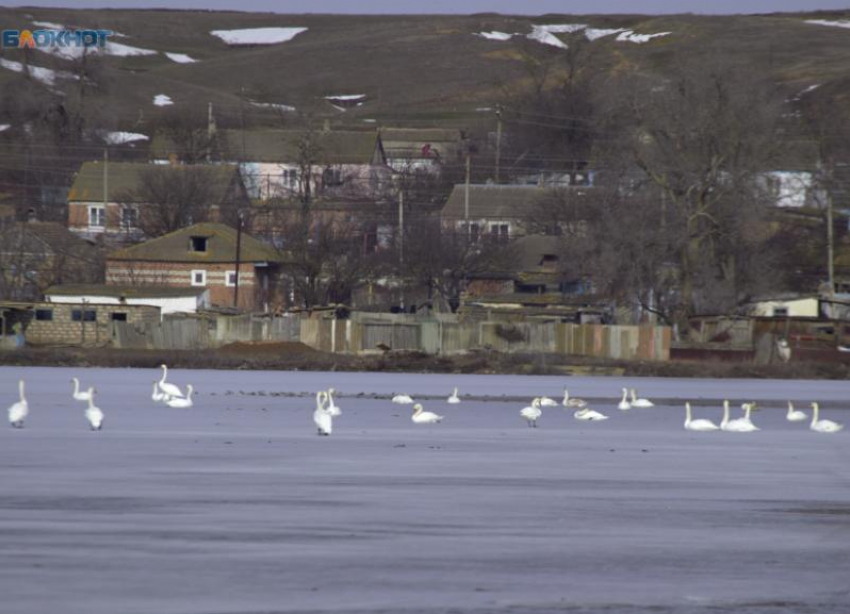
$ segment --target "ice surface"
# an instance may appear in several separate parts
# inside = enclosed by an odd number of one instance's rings
[[[186,54],[169,52],[165,52],[166,57],[174,62],[183,64],[188,63],[196,63],[198,60],[195,59]]]
[[[172,105],[173,103],[172,99],[168,96],[164,94],[159,94],[154,97],[153,104],[157,106],[165,106]]]
[[[0,610],[17,614],[245,614],[294,612],[511,613],[572,612],[752,613],[847,612],[850,605],[847,564],[850,547],[849,434],[820,435],[784,421],[784,399],[845,401],[847,382],[601,378],[169,370],[169,381],[199,390],[194,409],[176,410],[152,403],[149,392],[159,370],[4,367],[0,369],[0,410],[16,399],[16,379],[26,378],[31,414],[24,430],[0,427]],[[680,406],[617,412],[616,399],[621,386],[636,386],[642,397],[703,400],[694,413],[717,420],[722,396],[756,398],[766,403],[753,417],[763,431],[749,435],[684,432]],[[468,400],[453,406],[444,402],[456,384],[463,395],[521,398],[542,394],[558,397],[564,385],[612,417],[604,423],[579,423],[562,409],[546,410],[537,429],[528,429],[517,413],[526,402]],[[306,393],[334,385],[342,412],[329,439],[313,434],[313,396],[276,396]],[[83,404],[71,400],[71,376],[98,388],[97,404],[106,414],[104,432],[87,431]],[[396,392],[426,399],[425,408],[447,416],[440,426],[411,424],[410,408],[367,396]],[[830,407],[823,416],[846,422],[847,411]]]
[[[226,30],[216,30],[209,32],[230,45],[263,44],[274,44],[289,41],[297,35],[307,30],[307,28],[301,27],[267,27],[265,28],[257,28]]]

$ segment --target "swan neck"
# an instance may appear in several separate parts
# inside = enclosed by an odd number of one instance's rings
[[[817,423],[818,419],[819,411],[819,407],[818,403],[814,403],[812,404],[813,412],[811,425],[813,426]]]
[[[25,384],[23,380],[19,380],[19,388],[20,400],[23,401],[25,400],[25,395],[24,397],[25,391]]]
[[[724,401],[724,408],[722,422],[722,426],[724,426],[728,424],[730,416],[729,411],[729,405],[728,401]]]
[[[691,408],[690,403],[686,403],[685,407],[686,409],[686,419],[685,424],[688,425],[692,420],[692,412]]]

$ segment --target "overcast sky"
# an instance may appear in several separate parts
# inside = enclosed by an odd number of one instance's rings
[[[276,1],[260,0],[86,0],[26,0],[22,2],[8,2],[0,0],[2,6],[26,6],[84,8],[104,8],[157,7],[203,9],[224,9],[250,11],[270,11],[282,13],[459,13],[494,12],[533,15],[548,13],[626,13],[659,14],[688,12],[714,14],[754,13],[827,9],[850,9],[850,0],[574,0],[280,0]]]

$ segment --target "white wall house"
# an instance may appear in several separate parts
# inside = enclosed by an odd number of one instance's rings
[[[180,288],[148,286],[84,285],[59,285],[47,289],[45,293],[45,301],[55,303],[87,303],[109,305],[115,304],[138,305],[145,305],[159,307],[162,315],[173,313],[194,313],[210,307],[209,290],[205,288]]]
[[[796,297],[768,299],[753,302],[750,306],[750,314],[757,317],[801,317],[815,318],[820,316],[819,310],[820,300],[816,295],[809,297]]]

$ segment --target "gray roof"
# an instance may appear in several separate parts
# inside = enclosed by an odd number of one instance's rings
[[[134,286],[91,284],[65,284],[49,287],[44,294],[48,296],[88,296],[126,298],[166,298],[198,296],[204,293],[208,289],[204,287],[180,287],[149,285]]]
[[[469,216],[472,220],[485,218],[490,219],[522,219],[526,217],[538,198],[554,191],[559,188],[548,188],[535,185],[512,185],[476,184],[469,187]],[[442,211],[442,217],[450,219],[463,219],[465,215],[465,184],[456,184]],[[588,189],[587,188],[560,188],[563,189]]]

